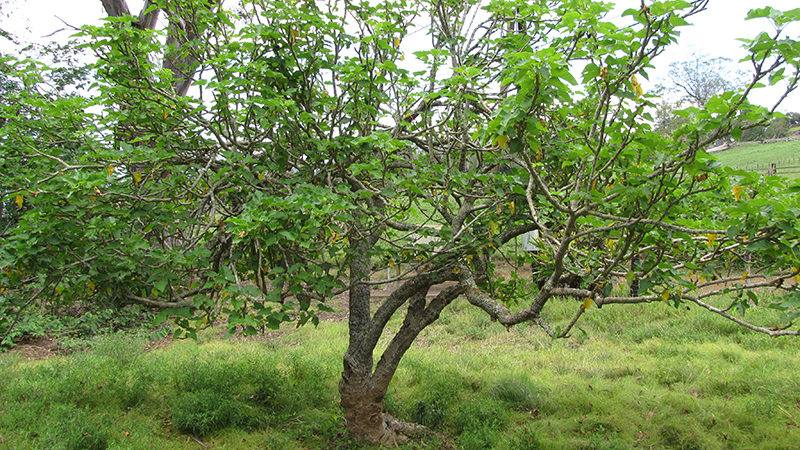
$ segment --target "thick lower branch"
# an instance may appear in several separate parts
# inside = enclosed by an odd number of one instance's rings
[[[460,268],[459,284],[464,290],[464,294],[469,302],[485,311],[493,319],[508,327],[537,318],[530,308],[513,314],[508,308],[495,300],[488,294],[480,289],[477,285],[471,272],[466,268]]]
[[[465,291],[460,284],[443,289],[425,308],[425,297],[419,297],[411,300],[407,315],[401,328],[388,345],[376,367],[374,377],[376,386],[388,386],[391,379],[402,357],[412,344],[422,330],[437,320],[443,309]]]
[[[450,272],[442,274],[432,274],[427,272],[417,276],[403,284],[388,297],[378,309],[371,320],[368,328],[362,335],[357,348],[353,351],[360,352],[372,352],[383,332],[385,326],[397,310],[399,308],[415,295],[421,294],[424,298],[431,286],[449,281],[453,281],[458,278],[454,273]]]
[[[125,297],[130,300],[132,300],[147,306],[163,309],[170,308],[175,308],[194,307],[194,302],[186,300],[178,302],[167,302],[158,300],[154,300],[143,297],[137,296],[130,292],[126,292]]]

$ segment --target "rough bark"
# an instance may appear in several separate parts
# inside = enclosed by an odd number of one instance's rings
[[[372,349],[364,350],[360,345],[371,321],[370,302],[371,297],[369,286],[360,282],[369,277],[369,258],[366,253],[370,245],[367,239],[352,239],[351,248],[353,258],[350,266],[349,319],[349,346],[343,360],[343,370],[339,390],[348,428],[353,439],[363,442],[379,443],[387,439],[382,417],[382,400],[387,390],[380,392],[374,388],[371,373],[373,364]]]
[[[383,418],[383,407],[382,402],[387,389],[376,389],[372,384],[371,376],[361,377],[345,368],[340,383],[339,390],[341,397],[341,405],[344,410],[348,429],[352,438],[356,441],[375,444],[389,442],[394,439],[393,433],[385,424]]]
[[[101,2],[108,15],[112,17],[122,17],[120,16],[130,15],[130,10],[128,7],[126,0],[101,0]]]
[[[370,290],[368,285],[361,283],[369,274],[368,250],[378,239],[366,238],[352,241],[352,250],[349,329],[350,336],[349,345],[343,361],[344,368],[339,386],[341,401],[351,438],[359,442],[374,444],[391,444],[405,439],[407,434],[419,432],[419,427],[406,426],[383,413],[383,401],[390,383],[402,357],[422,330],[436,320],[443,309],[464,291],[463,286],[459,285],[444,289],[438,296],[428,302],[427,294],[431,286],[450,280],[457,280],[457,274],[452,271],[436,274],[422,273],[407,281],[389,297],[373,316],[370,311]],[[402,327],[388,344],[378,363],[374,364],[373,352],[388,320],[401,305],[409,304]]]
[[[199,63],[195,55],[183,48],[183,43],[199,38],[199,34],[195,25],[184,20],[181,16],[180,11],[165,11],[170,21],[169,31],[166,43],[172,50],[163,56],[163,67],[171,71],[173,75],[173,88],[177,96],[182,96],[186,95],[191,84]],[[131,25],[142,30],[155,29],[161,9],[149,10],[154,4],[152,0],[148,0],[144,4],[136,22]],[[132,14],[125,0],[100,0],[107,14],[112,17],[119,17]],[[207,2],[209,8],[213,6],[215,2]]]

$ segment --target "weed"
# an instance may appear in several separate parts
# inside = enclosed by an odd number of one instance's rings
[[[278,411],[286,406],[286,398],[287,386],[289,386],[289,382],[288,378],[275,369],[265,369],[262,373],[258,375],[255,384],[255,391],[252,398],[258,403],[274,411]]]
[[[175,401],[171,410],[173,422],[181,432],[202,436],[226,427],[239,421],[241,409],[239,404],[230,396],[216,392],[210,389],[202,389],[184,393]]]
[[[505,447],[510,450],[542,450],[546,448],[536,431],[529,427],[525,427],[513,434]]]
[[[14,346],[14,342],[26,337],[35,338],[48,335],[57,337],[59,341],[59,347],[64,350],[70,351],[83,348],[91,341],[87,339],[98,335],[109,334],[115,331],[137,329],[149,326],[154,316],[150,311],[139,306],[131,305],[118,308],[101,305],[89,305],[74,305],[70,307],[37,312],[32,311],[22,316],[20,321],[11,329],[1,345],[10,347]]]
[[[799,342],[740,334],[728,334],[713,321],[696,320],[696,312],[655,307],[589,309],[583,323],[591,337],[580,342],[551,341],[536,327],[503,328],[484,320],[464,301],[451,306],[449,321],[425,329],[424,345],[412,347],[397,372],[383,404],[386,411],[399,418],[426,425],[454,438],[460,449],[596,449],[661,448],[665,449],[794,448],[800,433],[787,414],[797,417],[794,405],[800,401]],[[10,448],[69,448],[82,448],[94,442],[114,448],[178,450],[186,445],[185,438],[167,437],[161,426],[170,421],[185,433],[214,433],[202,440],[219,448],[330,449],[367,449],[351,442],[335,400],[341,354],[346,346],[346,322],[289,330],[280,339],[252,342],[219,341],[209,332],[199,341],[181,341],[151,352],[144,352],[144,334],[106,334],[87,339],[83,350],[42,361],[27,361],[9,353],[0,355],[0,368],[5,378],[0,384],[0,426]],[[575,304],[555,302],[548,318],[555,325],[571,319]],[[400,449],[438,448],[434,438],[400,444]],[[78,441],[69,436],[78,423],[92,425]],[[465,325],[485,330],[483,339],[471,339]],[[650,335],[639,344],[633,342],[641,323]],[[687,330],[669,330],[683,323]],[[696,332],[705,342],[691,338]],[[611,319],[620,326],[608,326]]]
[[[516,409],[531,410],[538,408],[540,405],[540,396],[536,387],[533,383],[529,376],[523,376],[517,375],[500,382],[491,389],[490,395],[495,399],[503,402]]]
[[[445,420],[448,407],[449,406],[445,400],[434,398],[427,396],[417,401],[411,412],[411,419],[415,422],[426,426],[432,429],[436,429],[442,426]]]
[[[673,448],[683,450],[703,450],[709,447],[691,430],[684,429],[671,423],[667,423],[661,427],[660,434],[661,441],[663,445],[669,448]]]
[[[755,397],[748,399],[745,403],[746,412],[754,416],[761,416],[769,418],[773,417],[777,410],[776,402],[773,395],[768,395],[764,397]]]
[[[303,398],[306,405],[318,406],[331,403],[333,399],[331,392],[326,384],[328,377],[325,369],[326,365],[322,360],[313,358],[305,357],[299,354],[294,354],[291,359],[290,368],[290,378],[292,383],[291,387],[299,393],[299,396]]]
[[[245,403],[241,402],[239,406],[240,410],[239,409],[238,419],[235,425],[239,429],[250,432],[264,429],[269,427],[270,424],[274,422],[273,418],[275,417],[274,411],[259,405],[254,405],[250,403]]]
[[[110,443],[110,437],[107,430],[108,424],[104,423],[101,416],[93,415],[88,411],[69,404],[54,404],[50,409],[45,422],[46,426],[42,427],[41,432],[43,448],[47,448],[55,450],[104,450],[108,448]]]
[[[290,450],[296,448],[294,444],[294,440],[290,437],[282,434],[276,434],[268,436],[267,448],[271,450]]]
[[[402,413],[401,407],[393,391],[395,390],[389,389],[383,400],[383,407],[385,412],[393,416],[400,416]]]
[[[733,396],[746,395],[752,391],[752,386],[750,380],[737,378],[731,379],[728,378],[724,375],[720,375],[702,383],[702,390],[710,395],[723,396]]]
[[[656,379],[662,384],[666,386],[672,385],[678,383],[690,383],[696,379],[695,370],[684,363],[679,362],[674,359],[665,359],[657,363],[657,368]]]
[[[302,422],[306,424],[304,428],[309,434],[314,435],[333,437],[338,432],[345,428],[343,412],[338,408],[331,408],[327,410],[315,409],[311,409],[301,415]]]
[[[150,374],[145,373],[136,375],[131,383],[119,383],[111,387],[110,391],[112,391],[114,397],[118,399],[123,408],[132,408],[140,405],[146,401],[150,396],[151,390],[155,379]]]
[[[494,427],[487,424],[472,427],[466,430],[459,436],[458,441],[459,447],[463,450],[482,450],[495,448],[498,437],[498,430]]]
[[[480,396],[457,404],[452,407],[452,423],[456,432],[460,433],[469,430],[474,430],[486,427],[496,430],[504,428],[508,416],[507,411],[499,404],[490,398]]]
[[[234,367],[225,352],[207,352],[203,354],[196,354],[190,357],[188,361],[176,361],[175,374],[175,385],[179,391],[192,392],[207,390],[213,391],[223,394],[230,394],[234,388],[241,380],[243,374]]]
[[[607,434],[603,429],[589,435],[589,440],[587,444],[581,448],[584,450],[622,450],[631,449],[631,446],[623,443],[617,438],[615,433]]]

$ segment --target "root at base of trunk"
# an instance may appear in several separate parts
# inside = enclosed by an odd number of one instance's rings
[[[384,413],[383,416],[384,432],[381,441],[381,445],[395,445],[399,442],[404,442],[410,439],[416,439],[428,436],[434,436],[442,441],[442,449],[449,450],[456,449],[452,442],[452,438],[443,434],[433,431],[422,425],[404,422]]]

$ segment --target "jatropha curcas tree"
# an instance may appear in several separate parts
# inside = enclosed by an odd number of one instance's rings
[[[20,154],[2,195],[31,205],[16,226],[4,232],[0,260],[4,296],[21,306],[41,299],[135,302],[164,309],[158,320],[175,315],[181,333],[190,334],[224,316],[230,333],[277,327],[285,321],[318,323],[316,314],[335,295],[348,294],[349,339],[339,388],[349,431],[356,441],[379,443],[397,439],[405,427],[383,414],[382,402],[400,360],[422,330],[437,319],[446,306],[461,296],[506,327],[533,321],[552,336],[565,337],[590,306],[658,302],[693,303],[751,329],[772,335],[797,335],[798,222],[800,185],[721,167],[703,148],[716,140],[741,135],[740,123],[764,124],[776,110],[749,104],[747,95],[764,84],[786,84],[786,96],[798,85],[800,44],[782,33],[786,24],[800,19],[798,11],[752,10],[750,17],[775,26],[745,43],[753,70],[745,90],[713,96],[704,106],[678,111],[689,119],[669,140],[651,131],[653,100],[639,83],[690,16],[703,11],[707,1],[655,1],[623,12],[621,25],[605,20],[614,6],[589,0],[474,2],[384,2],[242,1],[235,5],[199,0],[147,1],[140,16],[131,16],[124,0],[102,0],[110,19],[105,26],[83,28],[97,57],[95,96],[69,102],[53,93],[21,96],[35,118],[5,123],[4,151]],[[510,240],[538,230],[540,251],[520,262],[535,263],[539,285],[497,278],[492,260]],[[750,324],[744,314],[765,287],[781,291],[782,323]],[[541,319],[547,302],[563,297],[577,299],[575,319],[557,328]],[[389,265],[403,267],[388,298],[376,303],[371,290],[387,281],[372,276]],[[390,318],[404,313],[401,329],[381,348],[377,347]],[[723,274],[725,263],[747,259],[747,273]]]

